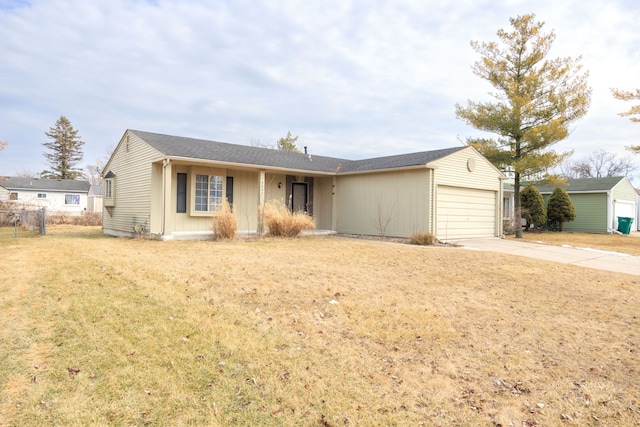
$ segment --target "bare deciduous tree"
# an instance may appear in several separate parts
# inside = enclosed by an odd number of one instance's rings
[[[619,176],[625,176],[630,178],[637,167],[632,157],[628,156],[619,157],[614,153],[608,152],[603,149],[594,151],[588,158],[580,160],[573,160],[569,159],[564,162],[561,167],[562,174],[568,178],[593,178]]]

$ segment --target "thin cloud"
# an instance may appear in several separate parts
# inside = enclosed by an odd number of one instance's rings
[[[610,96],[609,87],[639,87],[640,65],[638,58],[640,7],[633,2],[570,1],[504,2],[455,0],[451,2],[385,1],[272,2],[268,1],[207,2],[116,0],[104,2],[37,0],[28,3],[0,1],[0,48],[4,55],[0,74],[0,113],[3,119],[0,138],[11,143],[0,155],[0,174],[8,175],[32,167],[34,172],[46,168],[41,145],[47,139],[44,134],[60,115],[66,115],[85,140],[85,164],[92,164],[130,128],[244,144],[257,140],[270,144],[291,130],[314,153],[332,156],[359,158],[455,146],[477,132],[455,117],[455,103],[489,98],[490,86],[472,73],[471,67],[479,58],[470,45],[470,40],[495,41],[498,28],[509,28],[509,17],[534,12],[557,36],[551,56],[581,56],[594,93],[590,114],[576,125],[570,138],[559,146],[587,153],[604,145],[613,151],[624,152],[624,145],[637,144],[637,127],[616,115],[627,107]]]

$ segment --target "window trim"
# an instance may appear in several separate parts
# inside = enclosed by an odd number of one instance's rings
[[[207,194],[208,202],[211,195],[211,177],[220,177],[220,187],[219,191],[220,197],[220,204],[224,201],[226,193],[226,170],[221,169],[207,168],[192,168],[188,176],[190,194],[188,198],[189,200],[189,215],[197,217],[212,217],[218,215],[219,211],[218,209],[212,210],[210,205],[207,210],[196,210],[196,200],[198,197],[196,187],[197,177],[203,175],[207,176]]]
[[[107,178],[104,178],[103,182],[104,186],[104,197],[103,195],[104,206],[110,207],[115,205],[115,177],[111,177]]]
[[[64,205],[67,206],[80,206],[81,202],[81,195],[76,193],[65,193],[65,201]],[[77,201],[77,203],[73,203],[73,201]],[[72,202],[68,202],[69,199]]]

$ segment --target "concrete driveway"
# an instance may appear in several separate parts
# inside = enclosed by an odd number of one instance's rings
[[[602,270],[636,275],[640,275],[640,257],[621,253],[604,251],[587,248],[581,248],[547,245],[510,239],[490,238],[482,239],[467,239],[454,242],[466,249],[498,252],[579,266]]]

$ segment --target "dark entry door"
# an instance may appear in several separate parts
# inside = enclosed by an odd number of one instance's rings
[[[300,182],[293,182],[292,185],[292,211],[295,212],[300,211],[307,212],[308,194],[308,184]]]

